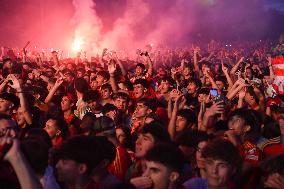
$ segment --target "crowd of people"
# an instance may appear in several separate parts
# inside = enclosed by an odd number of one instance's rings
[[[138,50],[132,58],[104,48],[101,55],[87,58],[87,52],[79,52],[74,58],[64,57],[56,51],[50,53],[30,51],[26,48],[19,50],[1,47],[0,117],[0,188],[45,189],[179,189],[258,189],[265,188],[284,189],[284,183],[284,73],[284,48],[269,41],[250,42],[226,45],[212,41],[207,45],[172,49],[164,47],[155,48],[149,44],[142,50]]]

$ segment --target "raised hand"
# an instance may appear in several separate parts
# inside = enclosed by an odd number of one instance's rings
[[[116,64],[112,63],[108,65],[108,70],[109,74],[114,74],[116,70]]]
[[[278,173],[274,173],[269,175],[264,183],[265,187],[273,188],[278,189],[283,189],[284,187],[284,177]]]
[[[180,94],[180,92],[176,89],[174,89],[171,91],[169,96],[172,101],[176,101],[176,100]]]
[[[174,110],[177,110],[175,111],[182,109],[186,103],[186,99],[185,99],[184,95],[180,94],[182,95],[177,96],[176,101],[175,99]]]
[[[57,87],[58,87],[64,82],[64,78],[62,77],[61,77],[57,79],[54,86]]]
[[[16,75],[10,74],[7,76],[8,81],[9,80],[13,82],[8,84],[8,85],[14,89],[18,90],[16,91],[21,90],[21,86],[19,80],[14,76]]]
[[[143,176],[139,177],[137,177],[130,180],[130,183],[135,186],[135,188],[139,189],[143,189],[150,188],[153,184],[152,180],[149,177]]]
[[[228,73],[228,68],[225,66],[224,66],[223,62],[221,65],[223,66],[221,67],[223,72],[226,73]]]
[[[212,106],[211,107],[206,109],[205,114],[209,117],[213,116],[217,114],[220,114],[224,112],[224,102],[220,101],[218,102],[214,102]]]

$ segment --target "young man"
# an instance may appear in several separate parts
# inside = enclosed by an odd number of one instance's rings
[[[155,103],[150,99],[145,98],[141,98],[143,99],[138,100],[136,105],[135,110],[132,117],[132,132],[136,132],[138,131],[144,126],[146,117],[152,113],[154,113],[156,109]]]
[[[82,78],[77,78],[74,82],[74,87],[76,91],[77,100],[76,105],[75,115],[80,119],[82,119],[87,112],[91,112],[91,109],[89,108],[87,103],[83,99],[84,95],[88,89],[88,84],[86,80]]]
[[[113,93],[113,92],[112,88],[110,84],[104,84],[101,86],[100,93],[101,97],[100,104],[103,105],[104,105],[111,102],[112,101],[111,97]]]
[[[168,103],[170,93],[175,83],[175,82],[171,77],[167,76],[163,77],[158,81],[158,84],[159,94],[157,94],[157,98],[160,103],[166,108],[167,106],[167,101]]]
[[[115,105],[109,103],[105,104],[102,108],[102,113],[103,115],[108,117],[112,119],[114,121],[115,125],[117,125],[118,119],[118,109]]]
[[[149,66],[147,70],[147,71],[146,73],[146,68],[144,64],[140,63],[137,64],[135,70],[135,76],[130,79],[130,80],[133,84],[137,79],[143,79],[150,80],[152,76],[153,72],[153,68],[152,63],[149,59],[149,56],[147,59],[148,66]]]
[[[13,111],[14,110],[15,110],[19,107],[20,103],[20,101],[18,97],[14,94],[13,93],[9,93],[3,92],[5,93],[0,94],[0,113],[2,113],[8,115],[12,115]]]
[[[61,101],[61,110],[62,110],[64,115],[64,119],[68,125],[69,131],[70,136],[72,136],[76,135],[80,133],[80,127],[81,121],[78,117],[77,118],[73,112],[74,100],[72,96],[70,95],[66,95],[65,97],[64,95]]]
[[[99,71],[97,74],[96,79],[98,88],[99,88],[104,84],[105,84],[109,81],[110,77],[110,74],[106,71]]]
[[[130,92],[130,98],[133,98],[134,100],[138,100],[142,98],[154,98],[156,97],[155,93],[151,87],[149,85],[148,81],[144,79],[136,79],[133,85],[134,91],[132,92]]]
[[[1,138],[0,136],[1,155],[3,160],[9,162],[14,170],[14,173],[11,170],[11,168],[1,162],[0,170],[1,174],[1,186],[9,188],[18,188],[17,180],[15,180],[15,173],[18,179],[20,186],[20,188],[25,189],[42,189],[41,185],[30,165],[27,159],[23,153],[20,147],[20,141],[16,137],[16,122],[8,115],[0,113],[0,132]]]
[[[170,143],[170,137],[167,131],[162,125],[155,123],[149,123],[151,124],[146,124],[142,129],[138,135],[135,146],[135,154],[136,160],[129,169],[127,173],[126,178],[128,180],[132,178],[142,176],[143,170],[144,167],[145,169],[145,162],[143,159],[149,150],[155,146],[156,144],[164,142],[165,143]]]
[[[185,162],[185,159],[181,150],[172,144],[158,144],[151,149],[150,149],[145,157],[146,164],[146,168],[144,172],[142,177],[137,177],[139,178],[132,179],[131,183],[137,187],[143,189],[143,188],[162,189],[180,189],[184,188],[180,182],[182,175]]]
[[[114,93],[113,99],[113,103],[118,109],[118,124],[122,124],[126,125],[130,127],[130,124],[131,118],[129,114],[129,104],[130,100],[129,95],[123,92],[119,92],[115,94]]]
[[[95,145],[94,138],[87,136],[77,136],[69,139],[62,143],[57,152],[58,158],[58,162],[56,163],[56,167],[58,175],[58,180],[66,185],[68,189],[76,188],[79,189],[86,189],[97,188],[96,183],[92,180],[92,176],[94,168],[98,166],[102,162],[101,152],[98,145]]]
[[[223,139],[215,139],[207,144],[202,151],[202,155],[205,159],[205,165],[206,179],[200,178],[194,178],[184,183],[184,186],[189,189],[230,189],[237,188],[235,183],[232,181],[233,176],[237,176],[238,168],[240,168],[242,160],[239,152],[238,148],[233,145],[230,141]]]
[[[110,118],[105,116],[100,116],[102,117],[97,118],[94,123],[93,126],[94,135],[99,136],[103,136],[105,137],[116,146],[116,155],[114,159],[114,161],[110,162],[109,169],[110,173],[111,173],[118,178],[122,180],[123,180],[126,173],[131,164],[131,158],[126,149],[119,145],[119,143],[116,137],[114,121]]]

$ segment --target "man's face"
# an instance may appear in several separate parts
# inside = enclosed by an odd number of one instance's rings
[[[208,97],[208,96],[209,95],[205,94],[200,93],[198,96],[198,100],[201,104],[201,102],[206,102],[206,101]]]
[[[73,77],[70,73],[66,73],[65,75],[64,73],[64,77],[65,77],[67,82],[70,83],[72,82],[74,78]]]
[[[13,105],[10,101],[0,98],[0,113],[6,113],[11,109]]]
[[[150,109],[142,103],[137,103],[136,108],[134,114],[135,112],[135,117],[138,118],[142,118],[146,116],[150,113]]]
[[[188,91],[189,94],[193,94],[197,91],[197,87],[195,83],[191,82],[190,82],[187,87]]]
[[[80,170],[80,164],[76,162],[73,160],[65,160],[61,159],[57,162],[56,167],[58,175],[58,180],[65,183],[72,184],[77,180],[80,175],[80,173],[79,168]]]
[[[190,68],[186,67],[183,69],[182,75],[183,73],[183,76],[190,76],[190,75],[192,72]]]
[[[114,121],[116,122],[118,119],[118,114],[116,110],[113,110],[108,112],[107,111],[106,116],[110,118]]]
[[[253,74],[251,69],[249,68],[247,68],[245,72],[246,79],[247,78],[251,80],[253,79]]]
[[[4,119],[0,119],[0,134],[1,136],[6,133],[7,129],[12,128],[16,128],[16,124],[14,120],[10,119],[11,120]]]
[[[61,108],[63,112],[71,109],[72,107],[72,101],[66,96],[64,96],[61,101]]]
[[[104,84],[106,82],[104,77],[100,75],[97,75],[96,79],[98,87],[99,86],[100,86]]]
[[[184,117],[180,116],[177,116],[176,123],[176,131],[179,132],[184,131],[187,126],[187,121]]]
[[[222,160],[215,160],[212,158],[205,158],[205,163],[206,177],[208,182],[208,186],[211,187],[219,187],[221,188],[226,186],[228,182],[229,178],[232,174],[232,169],[230,165],[226,162]]]
[[[108,99],[110,98],[111,94],[111,92],[109,88],[105,88],[100,91],[101,93],[101,97],[103,100]]]
[[[221,81],[216,81],[217,88],[220,90],[222,90],[225,86],[223,82]]]
[[[245,133],[244,129],[245,130],[244,120],[240,119],[242,118],[235,117],[233,117],[229,120],[228,125],[229,129],[232,130],[235,135],[240,136],[244,134]]]
[[[89,101],[88,103],[88,107],[90,107],[93,113],[94,112],[95,112],[99,105],[97,102],[98,101],[93,100],[95,101]]]
[[[203,142],[199,142],[197,147],[196,154],[195,153],[196,159],[197,167],[201,169],[204,169],[205,167],[205,159],[203,158],[201,152],[202,154],[202,151],[206,145],[207,143],[207,141],[201,141]]]
[[[134,84],[134,97],[137,99],[142,98],[144,96],[145,92],[145,88],[140,84],[136,84],[135,86]]]
[[[77,78],[82,78],[83,76],[83,72],[81,71],[77,71]]]
[[[267,85],[272,83],[271,77],[269,75],[267,76],[263,76],[262,83],[263,81],[264,86],[269,86]]]
[[[114,104],[120,111],[125,112],[127,108],[128,104],[127,100],[123,98],[117,98],[114,100]]]
[[[149,150],[153,147],[155,142],[154,137],[149,133],[145,133],[147,134],[139,134],[139,135],[136,141],[135,150],[135,156],[138,158],[143,158]]]
[[[94,80],[90,82],[90,86],[92,90],[96,90],[98,87],[98,82],[95,80]]]
[[[146,161],[146,169],[143,174],[143,176],[149,177],[152,180],[153,184],[151,188],[152,189],[167,189],[170,187],[171,183],[171,175],[172,171],[164,165],[160,163],[152,161]]]
[[[160,85],[159,86],[159,87],[161,94],[165,94],[169,92],[171,87],[171,83],[170,85],[169,81],[164,80],[166,81],[161,81]]]
[[[17,123],[19,126],[23,126],[26,122],[24,116],[24,112],[22,107],[19,107],[17,112],[16,119],[17,119]]]
[[[51,139],[55,138],[58,133],[60,132],[57,127],[56,125],[56,121],[52,119],[49,119],[46,123],[44,129],[48,134],[49,135]]]

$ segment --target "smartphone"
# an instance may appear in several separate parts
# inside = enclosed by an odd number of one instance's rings
[[[213,97],[217,97],[218,96],[218,92],[217,89],[211,89],[210,91],[210,95]]]

